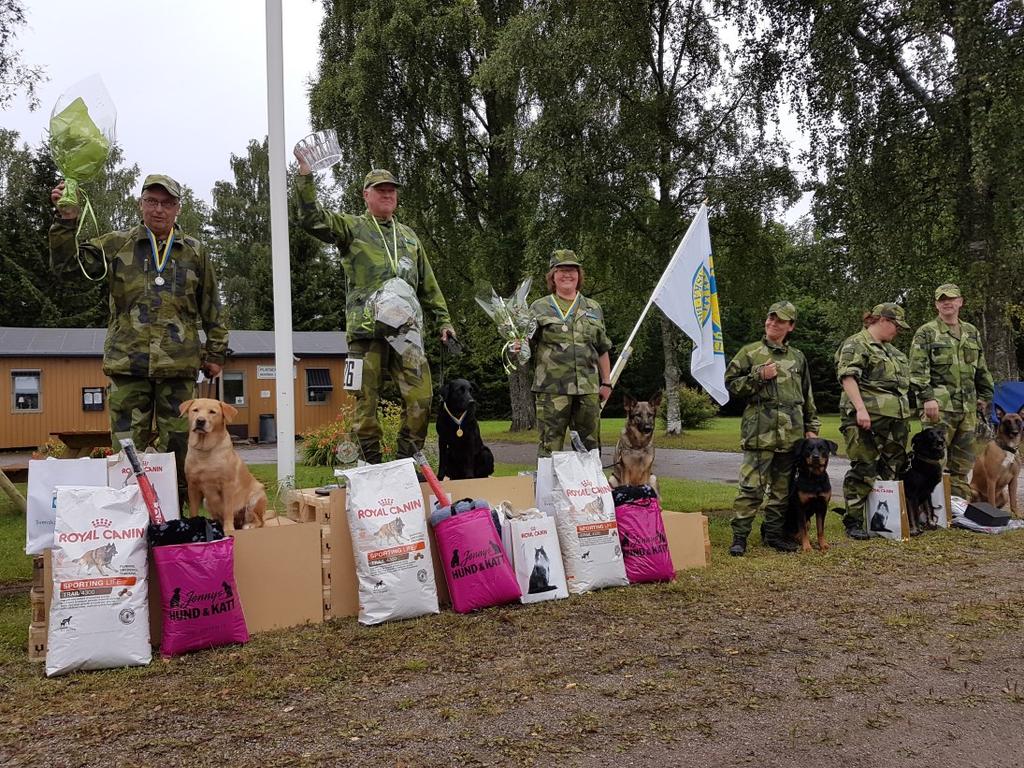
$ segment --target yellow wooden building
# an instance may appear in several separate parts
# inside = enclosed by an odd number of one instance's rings
[[[0,450],[34,448],[44,443],[52,433],[109,431],[109,411],[107,407],[107,378],[101,371],[106,329],[0,328]],[[276,438],[276,402],[274,336],[272,331],[230,331],[229,346],[231,351],[222,373],[214,382],[200,385],[200,395],[209,394],[234,405],[239,412],[230,430],[237,438]],[[295,424],[297,434],[334,418],[347,395],[341,385],[347,346],[344,332],[293,332],[293,378],[295,382]]]

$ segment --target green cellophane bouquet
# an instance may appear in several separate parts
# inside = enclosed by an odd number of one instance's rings
[[[64,193],[57,203],[59,208],[71,207],[82,208],[79,230],[87,215],[94,217],[87,197],[80,188],[81,183],[95,179],[103,170],[115,141],[116,113],[109,95],[98,75],[93,75],[72,87],[59,98],[51,114],[49,130],[51,154],[65,181]]]
[[[504,342],[500,352],[506,374],[528,362],[531,355],[529,341],[537,327],[537,321],[530,313],[527,298],[531,285],[531,278],[526,278],[519,285],[513,294],[506,298],[500,297],[489,283],[480,283],[477,287],[475,298],[477,302],[497,326],[499,334]],[[512,349],[518,344],[518,351],[513,354]]]

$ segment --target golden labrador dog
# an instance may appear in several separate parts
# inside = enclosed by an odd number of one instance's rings
[[[232,444],[227,425],[238,412],[233,406],[214,399],[202,398],[183,402],[179,411],[188,418],[189,428],[188,448],[185,464],[190,514],[195,516],[203,500],[211,517],[221,522],[225,533],[230,534],[237,527],[262,527],[267,505],[267,498],[264,487],[249,471]]]

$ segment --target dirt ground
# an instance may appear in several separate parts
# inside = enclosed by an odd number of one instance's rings
[[[716,561],[708,570],[684,572],[674,584],[629,587],[531,606],[510,606],[465,617],[450,613],[368,629],[350,620],[256,636],[247,646],[221,649],[136,669],[88,673],[48,680],[13,647],[0,647],[0,764],[7,766],[344,766],[352,765],[413,766],[485,765],[636,766],[1020,766],[1024,761],[1024,643],[1022,639],[1024,540],[1020,534],[989,537],[957,531],[929,534],[907,543],[838,541],[827,554],[779,555],[755,546],[745,559],[723,558],[724,521],[713,521]],[[0,598],[0,610],[19,609],[20,596]]]

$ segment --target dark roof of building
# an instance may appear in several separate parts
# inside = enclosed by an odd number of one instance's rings
[[[30,356],[47,357],[102,357],[107,330],[103,328],[24,328],[0,327],[0,357]],[[347,355],[347,344],[344,332],[313,332],[295,331],[293,335],[293,352],[295,356]],[[229,346],[234,357],[271,356],[275,354],[275,335],[273,331],[258,331],[232,330],[229,336]]]

